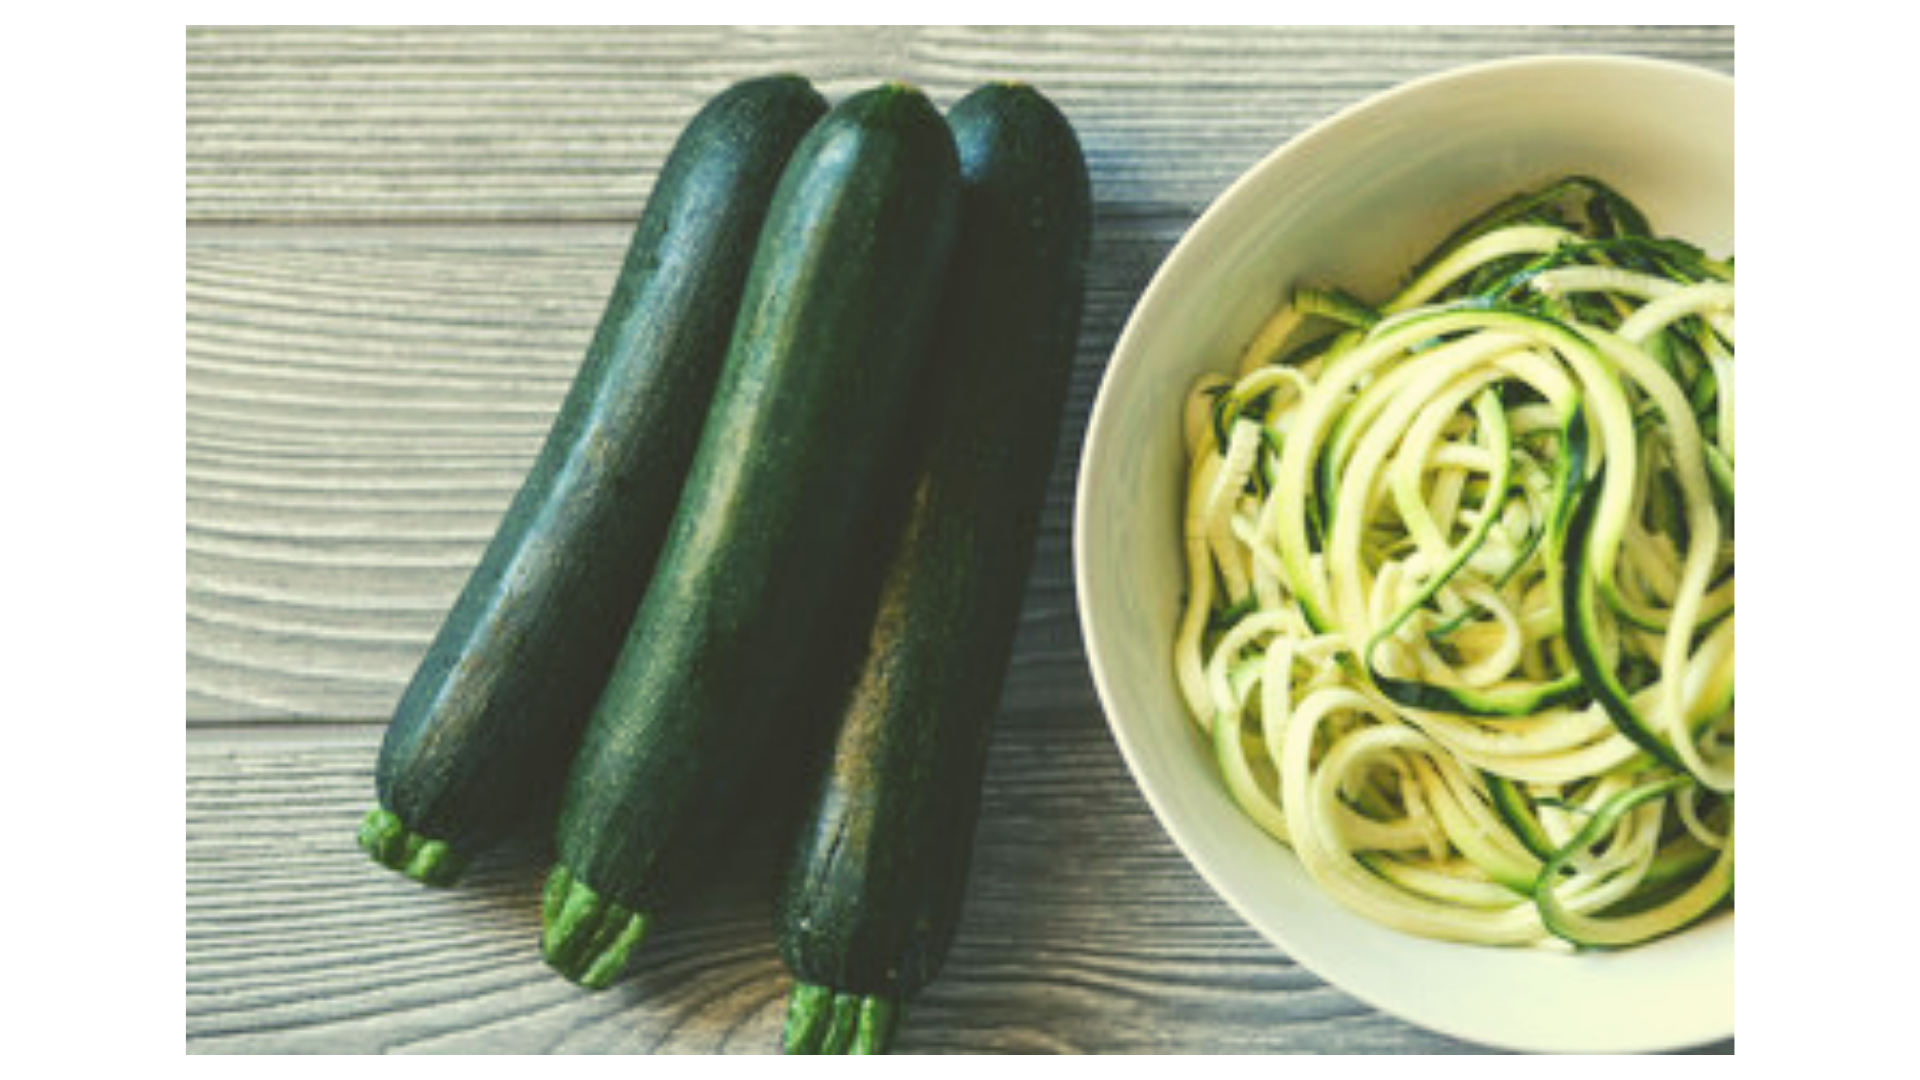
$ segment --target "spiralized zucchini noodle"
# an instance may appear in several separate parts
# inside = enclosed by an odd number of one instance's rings
[[[1652,230],[1636,206],[1601,181],[1577,175],[1510,198],[1467,222],[1413,269],[1401,291],[1375,306],[1335,287],[1298,286],[1255,337],[1233,374],[1204,376],[1185,399],[1187,591],[1173,659],[1180,688],[1234,801],[1338,900],[1377,922],[1422,936],[1488,944],[1623,947],[1672,933],[1731,905],[1734,852],[1734,264]]]

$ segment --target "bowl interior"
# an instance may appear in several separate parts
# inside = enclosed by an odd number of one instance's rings
[[[1541,58],[1484,65],[1412,83],[1338,115],[1277,150],[1227,191],[1177,245],[1138,304],[1106,372],[1083,447],[1075,525],[1076,572],[1083,630],[1096,684],[1121,751],[1158,818],[1205,879],[1260,933],[1330,982],[1391,1013],[1460,1038],[1517,1049],[1609,1051],[1681,1047],[1732,1035],[1733,920],[1730,914],[1666,940],[1607,955],[1464,946],[1423,940],[1371,924],[1322,894],[1287,853],[1240,813],[1223,789],[1178,695],[1169,660],[1184,585],[1179,529],[1183,466],[1179,407],[1189,383],[1205,370],[1231,371],[1243,346],[1292,285],[1325,280],[1378,296],[1464,217],[1503,196],[1570,172],[1595,174],[1639,204],[1658,229],[1727,255],[1734,240],[1733,82],[1722,75],[1656,62],[1601,58]]]

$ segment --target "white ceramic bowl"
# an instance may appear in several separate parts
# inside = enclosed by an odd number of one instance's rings
[[[1181,475],[1180,402],[1192,379],[1207,370],[1231,371],[1241,349],[1292,284],[1317,279],[1380,293],[1467,214],[1519,189],[1571,172],[1591,173],[1612,183],[1647,212],[1656,230],[1688,238],[1719,255],[1734,250],[1734,88],[1732,79],[1703,70],[1635,59],[1543,57],[1491,63],[1429,77],[1382,94],[1303,133],[1258,164],[1223,194],[1174,249],[1140,300],[1115,350],[1094,407],[1080,463],[1074,542],[1081,624],[1097,688],[1121,752],[1162,825],[1208,883],[1249,923],[1291,957],[1361,1000],[1422,1026],[1478,1043],[1515,1050],[1612,1052],[1682,1048],[1729,1037],[1733,1031],[1733,916],[1729,914],[1670,938],[1620,952],[1577,954],[1441,943],[1402,934],[1358,918],[1318,890],[1289,854],[1240,813],[1224,790],[1178,696],[1170,659],[1183,584],[1179,531]]]

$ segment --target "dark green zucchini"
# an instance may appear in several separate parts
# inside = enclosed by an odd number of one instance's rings
[[[543,954],[552,967],[585,987],[604,987],[618,976],[658,906],[727,856],[724,844],[795,727],[811,719],[794,701],[807,671],[807,645],[835,622],[859,569],[854,542],[909,423],[910,394],[923,370],[958,219],[959,179],[953,140],[935,107],[913,87],[890,84],[853,95],[834,107],[796,151],[775,194],[712,408],[666,548],[566,785],[543,913]]]
[[[587,354],[527,477],[405,691],[386,732],[376,772],[378,806],[363,820],[358,840],[376,861],[431,885],[452,883],[470,857],[522,829],[550,824],[568,761],[618,652],[668,528],[715,384],[778,173],[827,104],[804,78],[777,76],[742,83],[719,94],[688,123],[658,176]]]
[[[917,410],[924,433],[909,497],[900,509],[863,655],[841,708],[838,733],[781,886],[775,919],[781,954],[796,979],[783,1046],[789,1052],[886,1052],[905,1000],[937,976],[954,937],[966,887],[990,734],[1006,673],[1061,423],[1080,321],[1091,196],[1082,153],[1070,124],[1046,98],[1027,86],[996,83],[978,89],[955,105],[947,117],[959,148],[963,182],[961,239],[941,321],[934,371]]]

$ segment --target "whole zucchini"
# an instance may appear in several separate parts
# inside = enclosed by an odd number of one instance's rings
[[[552,967],[585,987],[606,987],[617,977],[659,903],[723,858],[722,831],[741,818],[790,727],[808,719],[792,702],[805,673],[808,643],[835,621],[858,565],[851,545],[906,429],[909,395],[923,368],[957,220],[959,178],[953,141],[937,110],[916,88],[890,83],[844,99],[809,133],[782,176],[760,243],[715,399],[666,548],[566,785],[543,911],[543,954]]]
[[[656,180],[585,358],[529,473],[409,684],[387,729],[376,772],[378,806],[363,820],[358,840],[375,860],[425,883],[450,884],[472,856],[518,830],[551,822],[568,760],[617,655],[670,522],[715,382],[777,175],[803,136],[826,110],[826,101],[800,77],[776,76],[741,83],[717,95],[686,126]]]
[[[1010,656],[1068,388],[1081,313],[1090,212],[1089,182],[1079,144],[1066,118],[1039,91],[997,82],[965,96],[949,113],[963,177],[961,240],[942,315],[932,382],[917,413],[925,429],[910,497],[902,510],[863,657],[844,703],[838,733],[778,895],[776,930],[782,956],[796,979],[783,1046],[787,1052],[886,1052],[905,1000],[937,976],[955,933],[966,886],[990,733]]]

